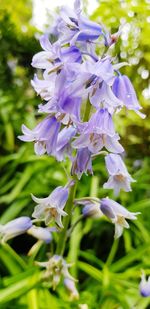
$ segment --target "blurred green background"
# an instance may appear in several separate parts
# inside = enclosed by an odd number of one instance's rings
[[[124,111],[116,116],[116,126],[121,138],[122,143],[126,150],[126,163],[132,175],[137,181],[133,185],[133,190],[130,194],[122,192],[118,200],[131,211],[141,211],[137,221],[132,222],[130,230],[126,230],[119,241],[113,241],[114,226],[103,218],[99,220],[88,219],[79,224],[72,234],[70,242],[67,248],[68,260],[74,262],[72,273],[79,278],[79,287],[80,299],[75,302],[71,302],[62,284],[54,293],[49,287],[49,282],[42,283],[38,269],[34,264],[34,255],[27,256],[28,251],[35,242],[28,236],[20,236],[9,242],[13,249],[8,246],[0,246],[0,308],[39,309],[55,308],[112,309],[139,309],[150,308],[150,298],[141,298],[138,287],[142,268],[146,274],[150,276],[150,139],[150,89],[149,78],[150,56],[150,0],[116,1],[110,0],[108,1],[100,1],[98,7],[90,17],[94,20],[104,23],[112,33],[116,32],[120,24],[125,24],[122,35],[111,54],[116,55],[119,61],[127,61],[132,65],[121,69],[123,73],[128,75],[132,81],[141,104],[147,117],[144,121],[134,113]],[[4,224],[18,216],[32,214],[34,206],[30,196],[31,192],[38,196],[47,196],[56,186],[65,184],[66,178],[64,167],[69,168],[68,163],[60,164],[53,158],[45,156],[39,158],[34,155],[33,145],[21,143],[17,138],[21,131],[21,124],[25,123],[28,127],[34,127],[38,119],[36,107],[40,102],[40,98],[36,96],[30,84],[32,78],[35,71],[30,65],[33,55],[41,49],[37,39],[40,33],[31,23],[33,5],[30,0],[20,0],[16,2],[9,0],[0,0],[0,150],[0,167],[1,171],[0,186],[0,224]],[[107,178],[103,157],[94,161],[94,177],[83,176],[78,189],[78,197],[93,195],[100,198],[106,196],[114,198],[112,191],[105,191],[102,187]],[[50,250],[49,246],[43,245],[40,251],[35,256],[35,260],[46,260],[46,252]],[[79,214],[81,209],[77,208],[74,214],[73,221]],[[89,307],[80,307],[85,303]],[[86,10],[87,1],[83,2]],[[19,255],[15,254],[15,249]]]

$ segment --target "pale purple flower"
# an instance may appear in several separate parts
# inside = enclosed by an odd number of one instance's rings
[[[81,53],[79,49],[75,46],[67,47],[61,47],[61,46],[57,41],[53,44],[50,43],[48,36],[48,34],[45,34],[41,36],[40,41],[41,47],[42,47],[44,51],[42,51],[34,55],[32,61],[32,66],[36,68],[44,69],[48,72],[56,72],[60,70],[63,66],[65,63],[72,62],[81,62]]]
[[[55,189],[54,190],[48,197],[44,198],[38,198],[33,195],[32,194],[32,198],[38,205],[36,206],[32,215],[33,217],[39,220],[45,221],[46,226],[47,225],[53,220],[55,221],[57,225],[61,228],[63,228],[62,220],[61,217],[67,215],[67,213],[63,210],[66,204],[68,197],[69,191],[68,187],[64,187],[60,186]]]
[[[81,1],[77,0],[74,3],[74,10],[72,10],[68,7],[62,7],[60,14],[62,20],[60,23],[58,30],[59,30],[61,35],[60,42],[64,44],[69,43],[71,44],[69,45],[74,45],[76,41],[80,42],[87,41],[93,41],[99,38],[99,36],[103,35],[103,33],[101,25],[100,25],[95,22],[91,21],[85,17],[84,18],[81,14],[80,2]]]
[[[3,225],[0,225],[0,238],[2,242],[4,242],[8,241],[8,240],[13,238],[24,233],[29,229],[31,228],[32,224],[32,222],[30,218],[25,216],[24,217],[20,217],[9,222]]]
[[[101,134],[105,134],[110,136],[114,136],[115,134],[114,124],[113,123],[112,116],[108,111],[108,110],[104,108],[105,109],[100,109],[95,112],[91,117],[88,123],[87,124],[87,128],[85,125],[84,133],[93,132],[91,133]]]
[[[131,212],[115,201],[111,199],[107,198],[102,198],[100,204],[100,208],[103,214],[107,216],[112,222],[114,225],[115,223],[115,238],[119,238],[122,234],[123,232],[123,228],[129,228],[129,225],[126,219],[135,220],[137,219],[136,216],[141,213],[139,212]]]
[[[134,89],[132,84],[129,78],[125,75],[118,74],[120,75],[118,76],[116,76],[113,84],[112,89],[116,97],[123,102],[127,109],[132,110],[133,110],[143,118],[145,117],[145,115],[138,111],[142,108],[139,103]]]
[[[91,153],[88,149],[89,148],[80,148],[82,149],[78,149],[77,152],[76,156],[73,160],[71,171],[71,175],[77,175],[78,179],[80,179],[83,173],[89,174],[93,174],[92,168],[92,164]]]
[[[74,280],[73,280],[69,278],[65,278],[64,281],[64,285],[68,291],[70,295],[70,299],[73,300],[78,300],[79,298],[79,294],[75,284]]]
[[[109,175],[110,176],[108,180],[103,186],[106,189],[114,189],[115,196],[116,195],[118,195],[121,189],[122,189],[127,192],[131,191],[131,187],[130,183],[135,181],[128,172],[126,167],[122,159],[119,155],[115,154],[109,154],[105,157],[105,161],[106,165]]]
[[[100,200],[97,198],[88,197],[87,199],[86,197],[84,198],[78,199],[74,201],[75,205],[79,205],[83,206],[82,212],[85,217],[88,217],[99,218],[103,215],[100,209]]]
[[[122,147],[118,141],[120,139],[118,135],[117,133],[116,135],[114,128],[111,114],[109,113],[107,109],[100,109],[94,114],[93,114],[88,123],[86,123],[80,126],[81,133],[79,137],[77,137],[73,143],[72,142],[73,147],[78,149],[86,147],[90,150],[89,151],[95,154],[99,152],[104,146],[108,151],[116,153],[120,153],[124,151],[123,147]]]
[[[46,268],[45,277],[49,278],[52,283],[52,286],[54,290],[59,283],[61,279],[62,278],[69,279],[73,281],[77,281],[69,274],[68,268],[69,268],[73,265],[71,264],[67,264],[63,257],[58,255],[53,255],[48,261],[44,262],[37,262],[38,265]]]
[[[75,136],[76,132],[76,128],[72,127],[74,126],[69,126],[64,128],[59,132],[58,137],[56,148],[56,157],[58,161],[61,161],[65,159],[65,156],[72,157],[72,150],[71,141],[74,136]]]
[[[48,228],[38,227],[33,225],[33,226],[26,232],[30,235],[38,239],[39,240],[41,240],[45,242],[46,243],[50,243],[52,240],[52,234],[51,232],[55,229],[53,228]]]
[[[26,142],[35,142],[34,147],[35,153],[38,155],[43,155],[46,151],[50,156],[50,154],[55,155],[57,140],[58,135],[60,127],[60,123],[57,121],[55,117],[47,117],[39,123],[33,130],[28,129],[25,125],[22,125],[22,131],[24,135],[20,136],[18,136],[19,139]]]
[[[49,101],[44,105],[40,104],[39,106],[39,110],[40,112],[49,113],[55,113],[55,117],[61,122],[66,125],[70,124],[73,122],[79,122],[80,120],[80,112],[81,106],[82,100],[81,102],[81,97],[76,94],[76,91],[69,87],[68,84],[67,80],[66,73],[65,71],[61,71],[61,73],[57,76],[56,81],[55,89],[53,95]]]
[[[139,287],[141,296],[145,297],[149,297],[150,295],[150,275],[146,281],[146,277],[145,274],[146,273],[142,272],[141,281]]]

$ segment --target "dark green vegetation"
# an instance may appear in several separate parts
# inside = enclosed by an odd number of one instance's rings
[[[41,270],[34,264],[34,260],[46,260],[46,252],[53,250],[52,246],[45,245],[33,255],[27,256],[29,250],[36,241],[28,236],[20,236],[9,242],[13,249],[8,245],[0,246],[0,308],[5,309],[12,308],[17,309],[78,308],[78,304],[88,304],[89,309],[99,308],[104,309],[139,309],[150,308],[150,298],[142,298],[139,294],[138,287],[142,268],[146,274],[150,276],[150,172],[149,168],[150,162],[150,89],[148,99],[142,95],[148,93],[148,78],[142,79],[144,70],[148,70],[150,66],[150,6],[149,1],[125,1],[126,6],[121,6],[119,1],[108,0],[102,2],[99,8],[91,17],[95,20],[103,22],[116,33],[121,18],[126,20],[129,35],[124,40],[120,39],[115,49],[121,61],[130,61],[132,66],[122,68],[122,72],[127,73],[134,85],[147,118],[143,120],[131,112],[123,112],[116,117],[116,124],[120,133],[122,141],[127,153],[126,163],[130,172],[137,182],[133,184],[133,190],[130,194],[122,192],[118,200],[131,211],[141,211],[137,221],[132,222],[130,230],[126,230],[121,238],[114,242],[113,238],[114,226],[104,219],[98,220],[88,219],[77,225],[71,237],[70,247],[67,248],[68,260],[74,262],[73,273],[79,278],[80,300],[74,303],[70,303],[65,289],[60,285],[55,293],[49,288],[50,283],[41,281]],[[26,1],[20,0],[16,2],[14,11],[14,0],[0,1],[0,137],[0,147],[1,151],[0,160],[1,177],[0,182],[0,225],[22,215],[31,215],[34,205],[30,197],[31,192],[38,196],[47,196],[55,187],[66,183],[66,175],[63,167],[53,159],[45,156],[38,158],[33,154],[33,145],[21,143],[17,138],[20,133],[22,122],[30,127],[34,126],[38,119],[34,108],[41,101],[35,95],[30,85],[30,81],[34,73],[34,69],[30,65],[32,57],[40,48],[38,41],[34,38],[37,30],[30,26],[29,21],[31,17],[31,5]],[[94,177],[83,176],[78,189],[78,197],[90,195],[101,198],[107,195],[114,198],[111,191],[102,190],[102,185],[107,178],[103,157],[94,161]],[[74,221],[80,210],[79,207],[74,214]],[[69,169],[67,161],[63,166]]]

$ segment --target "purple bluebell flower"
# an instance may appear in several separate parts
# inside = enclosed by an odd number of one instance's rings
[[[100,206],[100,208],[103,214],[107,216],[115,225],[115,233],[114,237],[117,238],[118,238],[122,235],[123,231],[123,228],[129,228],[129,225],[126,219],[135,220],[137,219],[136,216],[141,213],[139,212],[131,212],[115,201],[106,197],[108,198],[105,198],[101,199]]]
[[[114,113],[114,111],[119,111],[121,108],[123,104],[122,103],[114,94],[111,88],[106,82],[102,82],[99,86],[97,84],[96,86],[94,85],[89,97],[91,104],[98,109],[98,108],[102,107],[103,108],[107,108],[110,113]]]
[[[20,136],[18,136],[19,139],[26,142],[30,142],[34,141],[35,142],[34,147],[35,153],[38,155],[42,155],[46,152],[50,155],[55,155],[57,140],[58,135],[60,127],[60,123],[57,121],[55,117],[50,117],[48,116],[43,120],[32,130],[28,129],[25,125],[22,125],[22,131],[24,135]]]
[[[128,172],[126,167],[123,161],[119,155],[115,154],[109,154],[105,157],[105,161],[106,165],[109,175],[110,176],[108,180],[103,186],[106,189],[114,189],[115,196],[116,195],[118,195],[121,189],[122,189],[127,192],[131,191],[131,187],[130,183],[135,181]]]
[[[87,124],[87,129],[86,126],[84,131],[85,133],[90,132],[98,134],[105,134],[110,136],[114,136],[115,134],[114,124],[113,123],[112,116],[108,111],[107,109],[99,109],[92,115],[88,123]]]
[[[61,47],[61,46],[57,41],[53,44],[50,43],[48,36],[48,34],[44,34],[46,35],[41,36],[40,41],[41,47],[42,47],[44,51],[42,51],[34,55],[32,61],[32,66],[36,68],[45,69],[48,73],[60,71],[65,63],[72,62],[81,62],[82,58],[80,50],[75,46],[67,47]]]
[[[63,228],[62,220],[61,217],[67,215],[67,213],[63,210],[66,204],[68,197],[69,191],[68,187],[61,187],[61,186],[54,189],[54,190],[48,197],[44,198],[38,198],[33,195],[32,194],[32,198],[38,205],[36,206],[32,215],[33,217],[39,220],[45,221],[46,226],[47,225],[53,220],[55,221],[57,225],[61,228]]]
[[[101,211],[99,205],[100,207],[100,200],[97,198],[88,197],[87,199],[86,197],[84,198],[78,199],[74,201],[75,205],[82,205],[83,207],[82,212],[85,217],[88,217],[99,218],[103,215]]]
[[[63,256],[55,255],[48,260],[49,261],[43,262],[37,262],[38,265],[42,267],[46,268],[45,277],[49,278],[52,283],[52,286],[54,290],[59,283],[62,277],[66,279],[69,279],[73,281],[76,281],[76,279],[71,276],[68,270],[72,265],[73,264],[67,264],[65,260],[61,257]]]
[[[0,225],[0,238],[2,242],[7,242],[8,240],[13,238],[24,233],[29,229],[32,227],[32,222],[30,218],[25,216],[24,217],[20,217],[9,222],[3,225]]]
[[[83,173],[89,174],[93,174],[92,168],[92,164],[91,153],[88,149],[89,148],[80,148],[82,149],[78,149],[77,152],[76,156],[73,160],[71,171],[71,175],[77,175],[78,179],[80,179]]]
[[[146,281],[146,277],[144,271],[142,271],[141,280],[139,287],[141,296],[145,297],[149,297],[150,295],[150,275]]]
[[[75,90],[68,88],[68,84],[66,78],[66,74],[63,70],[56,79],[56,84],[54,93],[52,98],[44,105],[39,105],[39,110],[40,112],[49,113],[55,113],[55,117],[61,122],[66,125],[68,125],[72,123],[73,122],[79,122],[80,120],[80,112],[81,106],[82,100],[81,102],[81,97],[76,94]]]
[[[111,114],[109,113],[107,109],[100,109],[94,114],[93,114],[88,123],[83,124],[81,127],[81,132],[80,136],[76,138],[76,140],[72,143],[73,147],[79,149],[83,147],[88,147],[89,151],[95,154],[98,153],[104,146],[109,152],[119,153],[124,151],[123,147],[121,146],[119,142],[118,143],[119,137],[117,133],[116,135],[114,128]]]
[[[33,226],[29,229],[28,229],[27,233],[32,236],[38,239],[39,240],[41,240],[45,242],[46,243],[50,243],[52,240],[52,233],[50,232],[54,231],[54,228],[47,228],[39,227],[32,225]]]
[[[64,44],[69,43],[71,44],[69,45],[73,45],[77,42],[88,41],[94,41],[98,39],[99,37],[103,35],[103,33],[101,25],[100,25],[95,22],[91,21],[85,17],[84,18],[81,14],[80,2],[81,1],[77,0],[74,3],[74,10],[69,9],[71,8],[63,7],[60,12],[60,15],[62,19],[59,26],[59,30],[61,34],[60,42]]]
[[[114,111],[114,109],[119,108],[122,104],[122,103],[113,93],[111,89],[111,85],[113,84],[114,78],[115,77],[114,72],[113,65],[112,65],[110,57],[106,57],[106,58],[96,61],[85,61],[81,64],[77,63],[68,64],[68,70],[70,70],[75,75],[76,79],[81,85],[82,92],[81,93],[89,95],[89,97],[91,104],[97,108],[104,107],[108,108]]]
[[[74,126],[69,126],[64,128],[59,132],[58,137],[56,149],[56,157],[58,161],[62,161],[65,157],[66,156],[72,158],[72,150],[71,141],[74,136],[75,136],[76,132],[76,128],[72,127]]]
[[[91,153],[96,154],[103,149],[104,146],[108,151],[115,153],[122,153],[124,150],[120,143],[118,142],[120,138],[118,134],[116,134],[113,136],[109,136],[105,134],[98,134],[94,133],[90,132],[92,133],[80,133],[82,134],[78,137],[76,139],[73,143],[73,147],[79,149],[86,146]]]
[[[132,110],[133,110],[143,118],[146,116],[139,111],[142,108],[139,103],[134,89],[132,84],[130,80],[126,75],[121,75],[121,74],[118,76],[116,76],[113,84],[112,89],[116,97],[123,102],[127,109]]]
[[[74,280],[73,280],[69,278],[65,278],[64,281],[64,285],[68,291],[70,295],[70,299],[73,300],[78,300],[79,298],[79,294],[75,284]]]

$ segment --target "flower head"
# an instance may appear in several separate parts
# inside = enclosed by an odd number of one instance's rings
[[[34,141],[35,142],[34,147],[35,153],[38,155],[43,155],[46,151],[49,155],[51,154],[55,155],[57,139],[60,127],[60,123],[58,122],[57,121],[55,117],[50,117],[48,116],[43,120],[32,130],[28,129],[25,125],[22,125],[22,131],[24,135],[20,136],[19,135],[19,139],[23,141],[28,142]]]
[[[145,118],[145,115],[138,111],[142,108],[139,103],[134,89],[132,84],[130,80],[126,75],[121,75],[121,74],[118,76],[116,76],[113,84],[112,89],[117,98],[122,101],[125,106],[130,110],[133,110],[142,117]]]
[[[74,174],[78,176],[79,180],[80,179],[83,173],[87,173],[91,174],[93,173],[92,169],[92,165],[91,152],[87,149],[89,148],[82,148],[78,150],[77,149],[77,154],[75,158],[74,157],[71,170],[71,174],[74,175]]]
[[[38,198],[33,195],[32,194],[32,198],[38,205],[36,206],[32,215],[33,217],[40,220],[44,220],[46,225],[47,225],[53,220],[55,221],[57,225],[61,228],[63,228],[63,225],[61,219],[62,216],[66,216],[68,214],[63,210],[67,201],[68,197],[69,189],[66,187],[61,187],[61,186],[54,189],[54,190],[48,197],[44,198]]]
[[[78,199],[74,201],[76,205],[82,205],[83,207],[82,212],[84,216],[84,217],[88,217],[99,218],[103,215],[100,209],[100,200],[97,198],[91,198],[93,197],[85,198],[87,197],[79,199]]]
[[[140,212],[136,212],[136,213],[128,211],[128,210],[121,205],[115,201],[111,199],[107,198],[103,198],[100,203],[100,208],[103,214],[107,216],[115,225],[115,238],[119,238],[122,234],[123,232],[123,228],[129,228],[129,225],[126,219],[135,220],[137,219],[136,216],[141,213]]]
[[[18,218],[13,220],[9,222],[4,225],[0,225],[0,237],[3,243],[4,242],[5,242],[12,238],[13,238],[24,233],[29,229],[31,228],[32,224],[32,222],[30,218],[28,217],[20,217]]]
[[[105,158],[106,165],[108,172],[110,176],[108,180],[103,186],[104,188],[109,189],[114,189],[115,196],[116,195],[118,195],[120,191],[120,189],[125,189],[123,190],[127,192],[132,190],[131,189],[130,183],[135,181],[128,172],[126,167],[123,161],[119,155],[115,154],[108,154]]]
[[[59,283],[62,277],[66,279],[69,279],[73,281],[77,281],[69,274],[68,267],[69,269],[72,265],[71,264],[67,264],[63,257],[58,255],[54,255],[54,256],[50,258],[47,262],[38,262],[37,264],[42,267],[44,267],[46,268],[45,277],[50,278],[50,281],[51,279],[53,289],[57,288],[56,287]]]
[[[119,153],[124,151],[123,147],[122,147],[118,141],[119,140],[119,136],[115,132],[111,114],[109,113],[107,109],[98,109],[95,114],[93,114],[88,122],[83,124],[81,127],[81,132],[80,136],[76,138],[74,142],[72,143],[73,147],[79,149],[83,147],[88,147],[89,151],[95,154],[97,153],[104,147],[109,151],[116,153]]]

